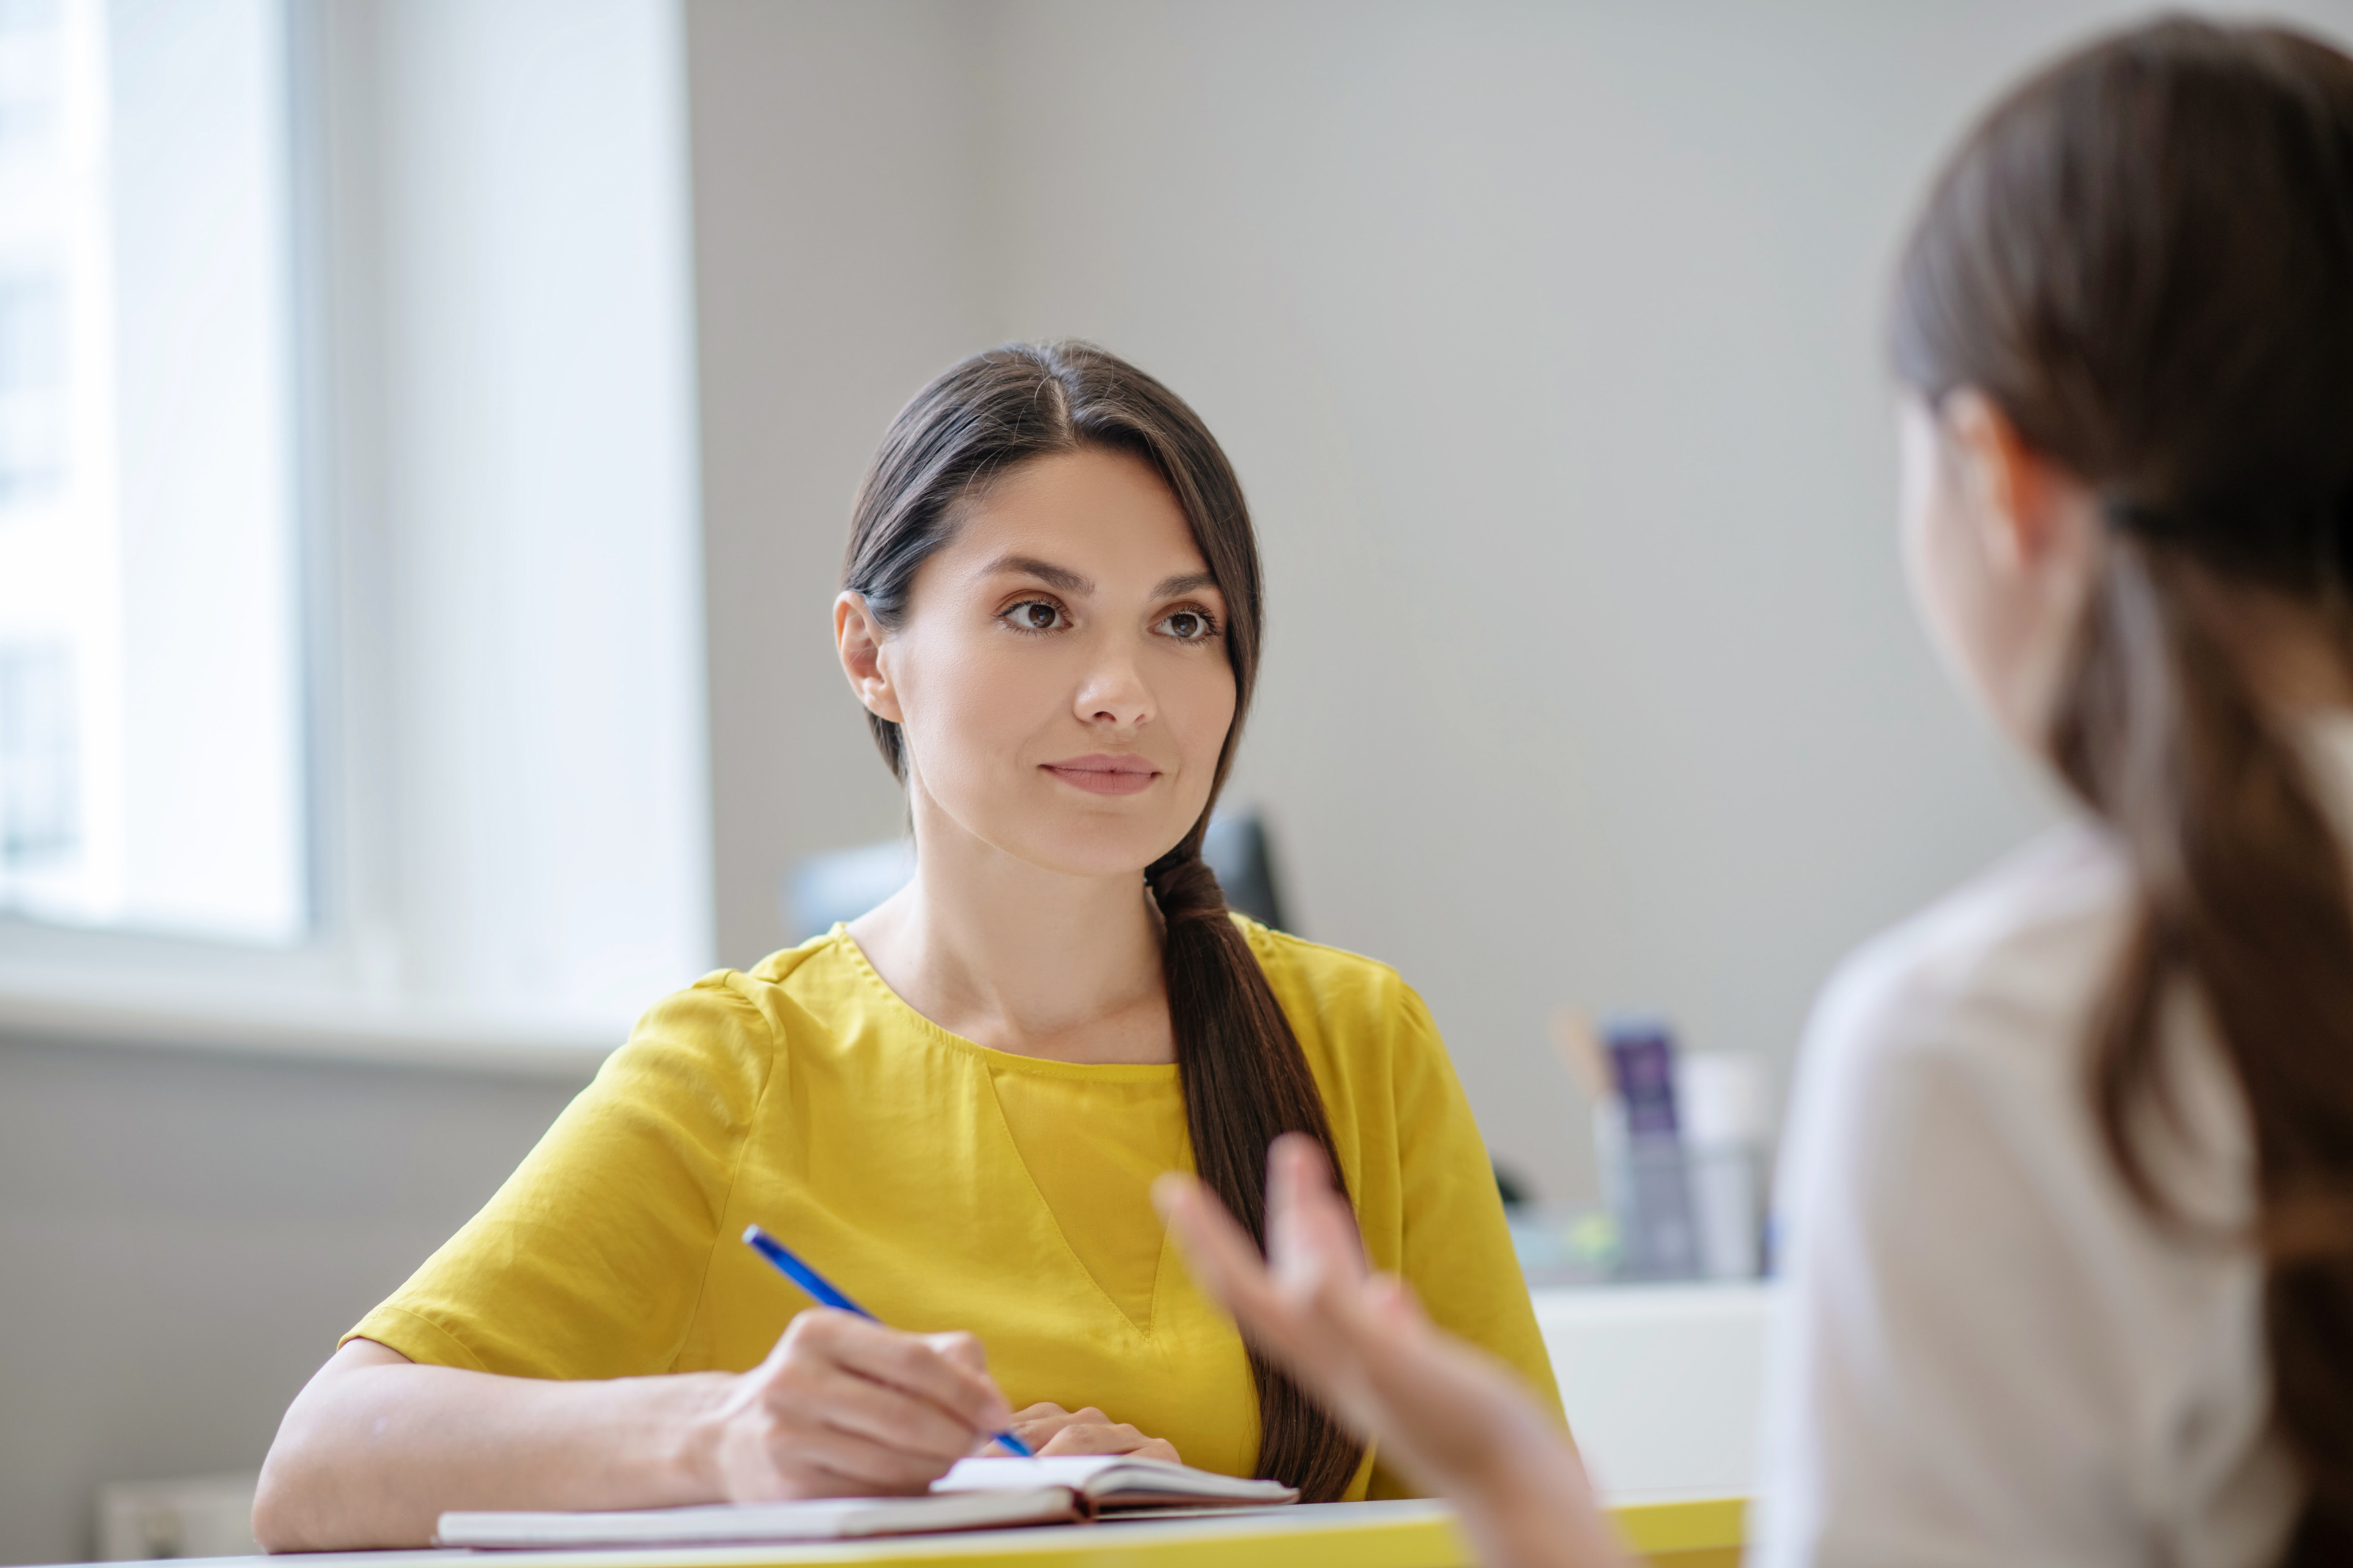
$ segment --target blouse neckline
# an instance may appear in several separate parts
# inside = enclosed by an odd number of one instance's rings
[[[883,979],[843,923],[836,921],[828,936],[854,971],[887,1007],[912,1023],[918,1034],[931,1043],[976,1058],[991,1069],[1033,1074],[1037,1076],[1119,1083],[1176,1083],[1178,1069],[1176,1063],[1080,1063],[1032,1057],[987,1047],[948,1031],[908,1003]]]

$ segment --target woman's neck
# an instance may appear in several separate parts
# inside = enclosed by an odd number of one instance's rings
[[[1160,925],[1139,875],[1086,879],[1049,871],[982,842],[918,801],[918,874],[899,894],[848,926],[850,934],[884,981],[913,1009],[949,1032],[992,1048],[1040,1058],[1082,1063],[1169,1063],[1176,1059],[1162,965]]]

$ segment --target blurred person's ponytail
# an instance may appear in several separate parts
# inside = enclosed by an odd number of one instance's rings
[[[2353,1562],[2353,900],[2347,855],[2306,764],[2300,718],[2265,692],[2249,656],[2249,617],[2270,614],[2320,630],[2340,672],[2353,660],[2353,58],[2284,29],[2168,20],[2117,37],[2059,63],[2012,94],[1974,132],[1937,184],[1904,261],[1892,331],[1897,374],[1933,404],[1961,386],[1989,396],[2031,447],[2102,498],[2109,537],[2046,739],[2067,783],[2116,835],[2135,874],[2136,907],[2088,1050],[2088,1106],[2120,1176],[2146,1210],[2187,1236],[2211,1235],[2168,1194],[2150,1149],[2152,1132],[2183,1131],[2169,1099],[2161,1025],[2182,1009],[2202,1009],[2242,1092],[2253,1138],[2254,1223],[2274,1420],[2310,1489],[2285,1561]]]
[[[1093,447],[1130,453],[1152,466],[1179,504],[1227,607],[1225,649],[1235,679],[1236,706],[1208,804],[1182,840],[1145,874],[1166,926],[1163,962],[1187,1117],[1198,1174],[1263,1247],[1267,1147],[1286,1131],[1311,1134],[1341,1168],[1321,1095],[1302,1049],[1200,850],[1209,816],[1228,774],[1252,692],[1263,626],[1260,559],[1241,488],[1218,443],[1192,410],[1158,381],[1101,349],[1081,342],[1003,345],[953,366],[918,394],[894,420],[860,489],[842,580],[887,631],[902,624],[918,567],[953,534],[962,505],[1010,469],[1037,458]],[[1363,1447],[1254,1348],[1250,1351],[1261,1430],[1255,1473],[1298,1487],[1306,1501],[1333,1501],[1345,1493],[1362,1459]],[[870,712],[870,727],[894,775],[906,779],[904,740],[898,725]]]

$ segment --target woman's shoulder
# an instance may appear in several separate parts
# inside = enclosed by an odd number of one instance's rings
[[[1810,1025],[1799,1069],[1788,1146],[1809,1142],[1858,1157],[1911,1159],[1925,1143],[1939,1140],[2032,1163],[2042,1190],[2093,1194],[2075,1212],[2123,1226],[2136,1207],[2118,1180],[2086,1092],[2089,1042],[2132,928],[2136,888],[2127,859],[2107,828],[2086,819],[2055,827],[1926,910],[1857,951],[1827,984]],[[2239,1216],[2247,1200],[2248,1130],[2239,1086],[2200,1008],[2178,992],[2161,1015],[2162,1044],[2157,1062],[2172,1115],[2153,1125],[2157,1173],[2177,1204],[2200,1215]]]
[[[851,982],[840,946],[846,940],[839,929],[769,955],[748,970],[717,969],[656,1003],[640,1016],[628,1044],[615,1059],[644,1070],[664,1062],[691,1061],[703,1077],[739,1080],[754,1093],[764,1087],[790,1048],[810,1045],[831,1033],[830,1017]]]
[[[1312,942],[1271,929],[1239,912],[1233,916],[1304,1046],[1359,1053],[1377,1046],[1393,1049],[1441,1048],[1426,1005],[1396,968],[1383,962],[1340,948]]]
[[[1270,927],[1237,910],[1230,917],[1248,940],[1253,952],[1269,973],[1311,990],[1317,997],[1343,1005],[1361,1000],[1391,1001],[1409,989],[1397,970],[1386,963],[1332,945],[1314,942]]]
[[[2128,866],[2105,828],[2079,818],[2052,828],[1935,903],[1855,950],[1826,984],[1808,1032],[1810,1054],[1926,1054],[1966,1060],[1983,1069],[2072,1070],[2072,1049],[2099,998],[2126,934],[2133,888]]]

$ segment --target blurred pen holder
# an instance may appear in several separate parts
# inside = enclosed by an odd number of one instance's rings
[[[1763,1272],[1764,1159],[1757,1145],[1745,1141],[1688,1143],[1677,1134],[1627,1136],[1622,1103],[1612,1095],[1595,1107],[1595,1139],[1608,1200],[1618,1230],[1618,1275],[1638,1280],[1752,1279]]]

